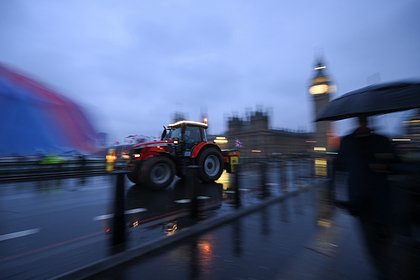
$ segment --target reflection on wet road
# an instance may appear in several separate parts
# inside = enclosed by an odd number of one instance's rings
[[[286,270],[292,259],[301,249],[303,244],[308,243],[314,235],[317,229],[314,204],[309,204],[302,203],[316,198],[313,192],[304,192],[295,197],[283,201],[263,209],[253,214],[244,217],[197,237],[191,237],[183,242],[135,260],[103,274],[98,275],[96,279],[138,279],[139,275],[144,279],[275,279],[280,272]],[[300,211],[295,211],[298,206]]]

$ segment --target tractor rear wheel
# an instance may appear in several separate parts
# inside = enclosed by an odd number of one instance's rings
[[[170,185],[174,178],[175,174],[175,165],[172,160],[166,157],[154,157],[147,160],[143,163],[142,169],[139,177],[140,181],[146,185],[149,188],[153,190],[161,190],[166,188]]]
[[[217,148],[211,147],[206,149],[199,155],[198,164],[200,167],[199,175],[200,179],[204,182],[213,182],[218,179],[219,179],[223,171],[223,157],[220,151]]]

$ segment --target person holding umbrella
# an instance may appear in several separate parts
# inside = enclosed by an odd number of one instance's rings
[[[358,121],[358,127],[350,134],[342,137],[335,165],[335,170],[346,171],[348,175],[347,182],[348,202],[336,202],[337,206],[345,206],[354,217],[358,220],[364,242],[377,270],[379,279],[395,279],[397,274],[396,270],[401,268],[390,259],[399,257],[393,256],[396,252],[393,239],[393,229],[391,223],[392,211],[399,205],[393,205],[391,194],[391,188],[388,176],[394,173],[394,168],[399,161],[391,141],[386,137],[375,133],[368,126],[368,116],[407,110],[420,107],[420,82],[397,82],[369,86],[348,93],[331,101],[317,117],[316,121],[332,121],[355,117]],[[407,272],[398,271],[398,279],[413,279],[411,270]]]
[[[339,148],[336,165],[336,169],[348,172],[347,188],[348,200],[346,204],[351,215],[357,218],[365,244],[381,279],[383,279],[390,274],[388,270],[390,267],[390,252],[392,240],[391,221],[391,191],[388,179],[388,174],[392,173],[392,165],[397,159],[392,143],[387,137],[374,133],[368,126],[368,119],[366,115],[360,115],[358,118],[358,127],[350,134],[343,137]]]

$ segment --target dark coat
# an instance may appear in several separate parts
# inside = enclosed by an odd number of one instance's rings
[[[392,164],[395,160],[395,154],[393,146],[389,139],[384,136],[376,134],[369,130],[356,129],[354,132],[342,138],[337,160],[337,169],[348,172],[348,204],[351,215],[359,216],[368,215],[377,222],[382,222],[388,219],[390,212],[391,196],[388,176],[392,170]]]

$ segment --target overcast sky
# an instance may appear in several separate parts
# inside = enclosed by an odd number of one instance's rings
[[[121,139],[130,134],[158,136],[163,125],[171,122],[174,112],[184,112],[190,119],[199,120],[202,112],[207,112],[211,133],[222,133],[226,128],[226,118],[235,114],[243,116],[248,108],[254,109],[261,106],[272,114],[271,127],[279,128],[312,130],[312,102],[307,90],[317,55],[322,55],[327,66],[327,72],[337,86],[335,97],[373,82],[385,82],[406,79],[420,79],[420,0],[354,0],[350,1],[324,0],[299,0],[293,1],[271,0],[208,0],[141,1],[79,0],[66,1],[46,0],[0,1],[0,62],[15,68],[47,85],[88,109],[98,130],[109,133],[110,140]]]

